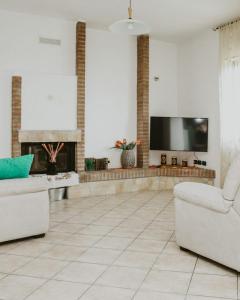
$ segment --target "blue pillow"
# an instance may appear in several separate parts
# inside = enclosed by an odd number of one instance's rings
[[[10,158],[0,159],[0,180],[7,179],[23,178],[27,178],[29,175],[34,156],[35,155],[29,154],[31,155],[26,155],[14,158]]]

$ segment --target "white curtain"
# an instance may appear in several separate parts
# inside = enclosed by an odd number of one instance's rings
[[[236,23],[226,26],[220,30],[220,44],[221,60],[220,83],[220,109],[221,117],[220,115],[221,133],[221,181],[224,182],[227,170],[233,158],[240,150],[240,22],[236,22]]]

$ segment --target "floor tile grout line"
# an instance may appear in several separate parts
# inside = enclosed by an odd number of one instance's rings
[[[34,293],[49,282],[49,281],[54,280],[54,278],[68,266],[73,262],[68,262],[62,269],[57,272],[50,278],[46,281],[40,286],[31,293],[27,295],[24,299],[24,300],[28,300],[26,299],[28,298]]]
[[[71,218],[79,216],[81,213],[85,213],[89,210],[90,210],[96,206],[96,205],[93,204],[93,205],[85,209],[81,212],[79,212],[76,214],[74,214],[68,218],[65,219],[65,220],[58,222],[61,223],[67,223],[68,225],[67,220],[68,222]],[[98,204],[102,202],[106,200],[104,199],[100,201],[96,204]],[[69,201],[68,199],[64,199],[66,200],[62,200],[65,201]],[[71,224],[76,224],[74,223],[68,223]],[[86,225],[88,225],[87,223]]]
[[[100,277],[102,277],[110,268],[111,267],[113,266],[114,262],[116,262],[116,261],[124,252],[125,251],[121,251],[121,252],[111,264],[109,264],[109,265],[99,277],[93,282],[89,288],[90,289],[88,289],[80,296],[78,300],[80,300],[94,285]],[[140,207],[134,211],[130,216],[134,214]],[[129,216],[125,218],[126,219],[130,218],[129,217]],[[152,198],[148,200],[150,201],[153,197],[155,196],[151,197]],[[130,200],[128,200],[123,201],[126,202]],[[119,226],[118,224],[116,227],[115,225],[115,228]],[[108,234],[105,235],[105,236],[106,237]],[[113,228],[112,232],[114,230]],[[136,236],[135,240],[137,238]]]
[[[28,298],[26,297],[28,297],[34,292],[40,288],[42,286],[46,284],[49,280],[46,278],[37,277],[22,275],[24,274],[16,274],[15,272],[28,264],[30,261],[28,261],[28,262],[15,270],[13,274],[13,272],[7,275],[10,276],[17,276],[21,277],[19,276],[25,277],[38,278],[44,280],[44,281],[40,286],[35,289],[34,290],[33,292],[29,294],[25,297],[24,296],[24,300]],[[37,259],[38,258],[40,257],[38,256],[36,257],[31,260],[31,262]]]
[[[193,270],[191,276],[188,286],[185,297],[185,300],[187,299],[188,293],[190,289],[191,284],[194,274],[197,264],[197,263],[199,259],[199,257],[197,257]]]
[[[49,282],[49,281],[54,280],[55,280],[54,278],[61,272],[66,268],[72,263],[76,261],[65,261],[66,263],[66,265],[64,266],[52,276],[49,278],[41,285],[31,293],[25,298],[23,299],[25,300],[38,290]],[[83,284],[85,283],[81,282],[79,282]],[[85,251],[81,254],[82,255]],[[52,258],[51,260],[53,260]]]
[[[123,202],[128,201],[126,200],[123,201],[116,206],[112,207],[110,210],[106,211],[100,216],[96,217],[97,218],[91,221],[91,222],[86,224],[80,223],[78,224],[82,224],[88,226],[92,224],[94,222],[105,216],[105,215],[113,210],[117,207],[121,205]],[[98,204],[103,202],[106,200],[101,200],[103,201],[98,202]],[[94,207],[94,205],[90,208],[96,207],[96,204]],[[71,224],[75,224],[73,223],[68,223]],[[95,225],[98,226],[102,226],[100,225]]]
[[[189,295],[184,295],[188,297],[189,296],[198,297],[205,298],[209,300],[210,299],[217,300],[215,299],[220,300],[238,300],[237,298],[233,299],[235,298],[229,298],[218,296],[217,298],[214,296],[210,296],[202,295],[198,294],[200,295],[187,294]]]
[[[40,286],[31,293],[24,298],[24,300],[27,300],[28,296],[29,297],[35,292],[45,285],[51,280],[52,280],[61,272],[71,264],[73,262],[70,262],[68,263],[60,270],[53,275],[55,276],[53,276],[47,280]],[[94,244],[81,254],[82,255],[90,248],[94,245]],[[121,202],[120,204],[110,210],[110,211],[121,205]],[[106,271],[107,270],[103,271],[99,277]],[[124,202],[128,201],[126,200],[124,201],[122,202]],[[102,202],[105,200],[100,201]],[[65,240],[64,238],[63,242]],[[99,218],[101,218],[100,216]],[[73,233],[72,235],[74,235]],[[79,263],[81,263],[80,261]]]
[[[67,263],[66,268],[68,264],[74,263],[85,264],[103,266],[111,266],[124,268],[128,269],[132,269],[145,270],[151,268],[149,267],[134,266],[118,265],[114,265],[115,261],[120,257],[118,255],[116,259],[114,259],[113,263],[107,264],[96,262],[85,261],[75,260],[58,259],[54,258],[47,258],[43,257],[43,259],[53,260],[54,261],[63,262]],[[46,279],[46,277],[37,276],[17,273],[10,273],[2,272],[0,273],[6,276],[10,275],[21,276],[36,278],[42,279]],[[223,274],[204,273],[194,272],[194,274],[201,275],[213,276],[230,278],[234,278],[236,276],[231,276]],[[161,271],[175,273],[192,274],[192,272],[175,270],[163,269],[154,269],[152,270]],[[158,253],[141,252],[137,252],[140,253],[155,254],[158,258],[163,254],[162,250]],[[118,250],[121,251],[120,256],[127,251],[122,250]],[[166,241],[166,247],[168,242],[169,241]],[[168,254],[174,256],[176,256],[173,254]],[[180,255],[176,255],[180,257],[182,256]],[[106,250],[108,249],[104,249],[102,250]],[[136,251],[132,251],[130,252],[134,252]],[[84,253],[80,254],[83,255]],[[25,266],[24,264],[23,267]]]
[[[16,272],[20,269],[24,267],[29,263],[34,261],[34,260],[38,259],[41,254],[33,257],[31,256],[26,256],[11,254],[6,254],[4,255],[11,256],[17,256],[22,257],[29,258],[29,261],[25,263],[19,267],[18,267],[11,272],[6,274],[11,275],[20,275],[15,273]],[[52,248],[51,246],[50,250]]]
[[[54,277],[58,275],[66,266],[67,268],[67,265],[70,265],[68,263],[64,266],[52,276],[46,279],[46,281],[41,285],[25,297],[24,300],[26,300],[28,298],[34,293],[49,282],[49,281],[54,280]],[[24,276],[23,274],[22,276]]]
[[[76,224],[83,225],[87,227],[92,224],[92,222],[93,222],[101,218],[105,215],[105,211],[101,216],[97,217],[93,221],[89,223],[88,224],[84,223],[86,224],[80,223],[67,223],[66,221],[64,222],[61,223],[73,224]],[[77,231],[73,233],[71,233],[68,235],[74,236],[76,234],[82,235],[80,234],[82,234],[80,230],[80,233],[79,230],[75,230]],[[103,200],[98,202],[97,204],[104,202],[106,198],[106,195],[104,200],[103,198]],[[91,209],[92,208],[96,207],[96,205],[93,205],[93,207],[92,205],[90,209],[89,207],[86,211]],[[79,214],[78,214],[74,216],[79,216]],[[110,211],[113,209],[114,209],[113,207]],[[65,240],[64,238],[63,243]],[[70,217],[69,221],[71,219]],[[100,237],[99,241],[101,239]],[[87,233],[86,235],[88,235]]]
[[[118,205],[114,207],[107,212],[100,216],[96,218],[93,222],[101,218],[106,214],[113,210],[117,207],[121,205],[124,202],[129,201],[127,200],[124,201],[122,202]],[[101,235],[101,236],[97,242],[96,243],[99,241],[105,236],[117,227],[120,225],[115,225],[117,226],[110,226],[114,228],[106,234],[105,235]],[[82,234],[81,232],[77,231],[75,233],[71,233],[68,235],[74,236],[76,234],[89,236],[89,234]],[[90,225],[91,225],[92,222],[84,225],[86,225],[86,227]],[[94,247],[92,246],[96,244],[94,243],[89,247]],[[56,245],[61,243],[61,242],[57,242]],[[66,240],[64,239],[62,242],[64,242]],[[129,218],[127,217],[125,218],[123,219],[125,219]],[[72,224],[74,223],[70,223],[68,224]],[[102,202],[105,200],[100,201]],[[63,245],[64,245],[66,244],[61,244]],[[66,222],[61,222],[64,223]],[[99,226],[101,226],[100,224]],[[95,234],[94,236],[96,236]]]
[[[41,255],[47,252],[52,249],[55,245],[54,244],[41,241],[35,241],[38,243],[44,244],[48,244],[52,246],[48,249],[44,250],[40,254],[33,256],[26,255],[13,253],[4,253],[5,255],[14,256],[24,257],[28,258],[32,258],[32,260],[36,259],[37,258],[41,258]],[[34,242],[34,240],[25,240],[27,241],[23,241],[23,243],[26,242],[30,241]],[[19,269],[17,268],[15,271],[16,271]],[[15,247],[13,250],[16,249]],[[20,269],[22,267],[21,265]],[[19,246],[21,246],[20,244]]]
[[[87,226],[92,225],[98,220],[102,218],[110,212],[115,209],[119,206],[120,206],[126,202],[130,200],[128,199],[123,201],[122,202],[118,204],[120,205],[115,206],[111,209],[107,211],[106,211],[100,216],[93,220],[89,223],[83,223],[85,224],[81,223],[81,224]],[[122,218],[120,219],[122,219],[120,223],[116,225],[119,226],[120,226],[122,222],[123,223],[127,219],[133,214],[136,212],[137,209],[138,210],[142,207],[138,207],[129,214],[126,217]],[[74,223],[66,223],[69,224],[76,224]],[[105,226],[103,225],[95,225],[98,226]],[[77,232],[79,231],[75,232],[81,234],[81,232]],[[143,204],[144,207],[145,203],[145,201]],[[155,197],[155,195],[152,196]]]
[[[141,233],[142,232],[148,228],[155,222],[159,221],[160,222],[167,222],[166,216],[171,213],[172,199],[168,201],[168,203],[163,207],[159,208],[159,213],[155,216],[152,218],[150,216],[148,220],[152,219],[151,220],[152,221],[147,222],[146,226],[145,226],[141,229],[139,233],[131,242],[126,248],[122,249],[112,249],[115,250],[119,250],[121,255],[126,251],[132,251],[127,248],[137,239]],[[104,210],[104,213],[100,208],[102,214],[88,224],[82,224],[76,223],[77,224],[86,227],[90,225],[103,226],[107,226],[109,225],[99,224],[94,224],[94,222],[98,222],[96,220],[103,218],[103,216],[108,214],[111,211],[122,205],[126,204],[129,200],[129,199],[119,201],[117,206],[110,207],[112,208],[110,209]],[[136,208],[136,209],[122,219],[121,222],[114,226],[109,226],[113,228],[110,232],[120,225],[121,224],[132,217],[137,211],[142,209],[144,206],[148,207],[148,203],[155,197],[156,197],[156,192],[151,198],[143,202],[141,199],[141,205],[137,207],[133,207]],[[60,242],[58,241],[53,243],[49,242],[50,243],[52,247],[47,250],[45,250],[35,257],[31,257],[33,261],[38,258],[44,258],[46,257],[42,257],[43,253],[44,253],[57,246]],[[82,252],[80,256],[84,253],[89,249],[97,248],[95,243],[97,243],[105,237],[108,236],[108,233],[104,234],[106,235],[101,235],[98,241],[94,242],[91,246],[86,246],[87,249],[83,252]],[[162,249],[160,253],[158,253],[158,258],[166,248],[167,244],[171,241],[174,235],[174,233],[172,233],[170,237],[166,242],[163,249]],[[190,286],[192,278],[194,274],[204,274],[202,273],[196,273],[195,270],[196,265],[199,258],[197,258],[190,282],[189,281],[188,291]],[[103,272],[100,276],[102,276],[106,270],[111,267],[118,258],[118,256]],[[107,201],[107,197],[106,197],[100,201],[99,200],[97,205],[105,204],[104,203],[106,199]],[[79,230],[72,232],[66,232],[69,236],[77,234]],[[90,208],[87,208],[86,211],[91,212],[91,209],[95,209],[96,205],[93,204]],[[104,285],[96,284],[96,282],[95,282],[89,286],[89,288],[95,285],[96,286],[106,286]],[[59,224],[75,224],[75,223],[67,223],[66,220],[58,223]],[[124,268],[134,268],[136,267],[126,266],[118,266]],[[17,255],[13,253],[12,254],[6,253],[7,256],[8,255],[24,256],[25,255]],[[164,218],[159,220],[160,219],[158,219],[161,214],[163,214]],[[50,279],[44,282],[43,285],[47,284],[48,281],[53,279],[50,278]],[[237,274],[237,288],[238,288],[238,280],[239,274]],[[72,262],[76,262],[76,260],[70,260],[72,261],[67,261],[67,262],[71,263]],[[62,206],[60,211],[64,212],[64,208]],[[6,277],[11,274],[6,274],[2,279]],[[123,289],[124,287],[115,286],[118,288]],[[58,259],[50,258],[48,259],[55,260],[60,260]],[[136,197],[141,193],[138,193],[134,195]],[[214,275],[216,274],[203,273],[206,274],[210,275]],[[229,276],[227,275],[222,275],[222,274],[218,276]],[[20,267],[19,268],[23,268],[25,264]],[[68,264],[67,264],[62,268],[64,269]],[[26,275],[21,275],[27,277],[31,277]],[[60,281],[62,280],[55,279],[53,280]],[[84,284],[89,285],[89,284],[81,282]],[[133,250],[133,252],[139,252],[134,250]],[[140,289],[142,285],[138,288],[138,290]],[[119,239],[124,237],[118,237]],[[19,245],[16,245],[15,249]],[[80,248],[79,244],[78,246],[75,246]],[[45,279],[47,278],[39,278],[41,279]],[[68,280],[67,280],[67,282],[72,282]],[[40,277],[33,277],[34,278],[38,278]],[[26,263],[27,265],[30,261]],[[14,275],[19,275],[17,274],[12,274]],[[128,207],[131,208],[131,205]],[[87,262],[82,262],[85,263],[89,263]],[[154,263],[151,265],[154,266]],[[184,296],[187,297],[187,294]],[[63,241],[67,239],[67,238],[63,240]],[[29,256],[25,256],[27,257],[29,258]],[[66,262],[66,260],[62,260]],[[146,277],[145,277],[143,281],[144,281]],[[238,293],[238,289],[237,289],[237,293]],[[83,293],[82,295],[79,297],[82,297]],[[201,297],[205,297],[207,296],[203,296]],[[102,249],[106,250],[105,248]],[[64,280],[61,281],[65,282]],[[37,289],[40,288],[39,286]],[[26,296],[29,297],[30,295]],[[58,271],[61,272],[61,270]],[[54,231],[57,232],[59,231]],[[67,244],[62,244],[65,245]],[[56,276],[55,274],[54,277]],[[237,295],[238,298],[238,294]]]
[[[119,224],[114,226],[108,226],[114,228],[104,235],[101,235],[101,238],[99,240],[106,236],[117,227],[121,224]],[[132,215],[135,214],[136,211],[142,208],[143,207],[138,207],[131,215],[123,219],[122,223],[123,222],[127,219]],[[80,234],[82,233],[77,230],[76,232],[70,232],[67,234],[71,235]],[[57,245],[61,244],[61,242],[51,243],[49,242],[50,243],[49,244],[53,245],[53,247]],[[145,228],[149,226],[150,222],[143,228],[142,232],[143,230],[144,232]],[[44,253],[48,251],[49,249],[40,254],[40,256]],[[19,254],[15,254],[13,253],[11,254],[7,253],[10,255],[17,255]],[[91,247],[92,247],[96,244],[95,243],[90,246]],[[25,256],[29,257],[26,255],[19,255],[20,256]],[[116,205],[112,210],[116,208],[117,207]],[[34,256],[34,258],[38,257],[39,256]],[[48,243],[47,241],[42,243]],[[98,226],[103,226],[101,225],[95,225]],[[102,216],[101,216],[98,218],[102,218]],[[118,206],[121,205],[121,203],[118,205]],[[145,206],[145,203],[142,205]],[[152,199],[147,200],[149,201]],[[123,202],[127,202],[127,199],[126,201]],[[64,238],[63,243],[65,240]],[[86,234],[84,235],[89,235],[87,234]],[[119,237],[117,238],[121,238],[121,237]],[[154,195],[153,197],[155,197]],[[64,223],[63,221],[62,223]],[[90,223],[89,225],[91,225]],[[97,242],[98,244],[98,241]]]
[[[165,249],[168,242],[169,241],[167,241],[161,252],[159,254],[154,261],[151,268],[149,269],[144,278],[142,281],[141,285],[139,287],[136,291],[132,298],[133,299],[134,299],[138,292],[139,292],[145,281],[148,276],[153,269],[153,267],[164,250]]]
[[[71,263],[67,263],[67,264],[52,276],[43,282],[43,284],[38,287],[39,288],[34,289],[31,293],[27,295],[24,299],[25,300],[38,290],[45,285],[50,281],[53,280],[54,277],[58,275],[57,274],[61,272],[66,266],[70,264]],[[50,249],[54,248],[55,245],[52,245],[54,246]],[[40,255],[35,259],[39,258],[39,257],[41,254]],[[64,223],[63,221],[62,223]]]
[[[53,280],[54,277],[58,275],[57,274],[61,272],[68,264],[67,262],[65,266],[64,266],[52,276],[48,278],[43,278],[39,277],[42,279],[46,279],[43,283],[43,284],[38,287],[24,298],[23,300],[25,300],[38,290],[45,285],[50,281]],[[35,259],[40,258],[41,258],[40,255]],[[26,275],[22,275],[20,276],[24,276]],[[18,275],[20,275],[19,273]],[[54,249],[54,246],[53,247]]]
[[[131,244],[129,244],[128,248],[129,247],[133,244],[136,239],[138,239],[140,235],[144,232],[147,227],[155,221],[153,220],[154,221],[150,222],[151,223],[147,225],[137,236],[134,240],[134,241],[133,240]],[[167,207],[169,203],[157,214],[157,216],[153,219],[157,218],[158,214],[159,215],[164,211],[165,207]],[[151,201],[155,196],[152,198],[148,200]]]
[[[149,269],[144,278],[142,281],[142,282],[139,287],[134,294],[132,298],[132,300],[134,300],[135,297],[140,290],[144,283],[146,279],[150,273],[153,269],[153,267],[156,262],[160,256],[162,254],[168,243],[171,239],[173,234],[169,237],[168,241],[166,241],[166,243],[161,251],[154,261],[151,268]],[[169,200],[169,201],[166,205],[156,217],[155,219],[169,206],[171,200]]]
[[[151,198],[146,201],[145,201],[139,206],[130,214],[124,218],[123,219],[120,223],[113,227],[113,228],[110,232],[114,230],[114,228],[118,227],[119,225],[132,216],[149,202],[156,196],[156,192],[155,194],[151,196]],[[87,226],[91,224],[102,217],[110,212],[123,204],[128,202],[130,200],[128,199],[121,201],[117,206],[113,206],[110,210],[106,210],[103,214],[85,226]],[[44,251],[37,256],[33,257],[30,258],[32,258],[31,262],[38,258],[43,258],[45,257],[41,257],[43,253],[47,252],[51,249],[57,246],[62,241],[58,242],[58,241],[53,243],[49,242],[52,246],[52,247],[45,251]],[[132,242],[133,243],[138,237],[157,217],[157,216],[163,212],[165,208],[163,208],[153,220],[147,223],[145,227],[139,233]],[[57,276],[57,274],[67,267],[68,264],[56,273],[50,278],[43,283],[44,286],[49,280],[50,280]],[[89,249],[94,247],[95,244],[108,235],[109,231],[97,241],[90,246],[81,255]],[[67,219],[63,220],[65,221],[59,222],[59,226],[61,224],[70,224],[72,223],[67,223]],[[105,202],[106,196],[103,200],[98,202],[98,204],[103,203]],[[17,270],[22,268],[25,264],[15,270],[14,272],[18,271]],[[96,207],[96,205],[92,205],[91,208],[86,209],[89,210],[92,208]],[[133,196],[137,198],[138,193]],[[117,257],[113,262],[112,264],[119,258]],[[69,233],[69,235],[74,235],[74,233]],[[124,250],[118,255],[120,256],[124,251]],[[167,207],[169,203],[169,200],[166,206]],[[64,242],[65,239],[64,238],[62,242]],[[27,265],[30,261],[26,263]],[[69,264],[72,262],[70,260]],[[78,233],[78,230],[75,232]],[[102,275],[106,270],[101,274]],[[96,226],[100,226],[102,225],[98,225]],[[25,276],[27,275],[23,275],[21,276]],[[130,246],[131,244],[127,245]],[[39,289],[40,287],[36,288]],[[36,290],[32,291],[35,292]],[[30,295],[26,296],[29,297]],[[70,217],[71,218],[74,216]]]
[[[87,293],[90,288],[94,286],[94,285],[101,276],[111,268],[109,267],[112,267],[114,263],[124,252],[124,249],[116,258],[112,263],[108,265],[108,266],[104,272],[102,273],[101,274],[91,285],[80,297],[79,299],[80,299]],[[124,218],[122,222],[127,219],[131,216],[135,214],[135,212],[139,210],[142,206],[144,206],[144,204],[141,206],[139,207],[135,210],[129,215],[125,218]],[[117,225],[113,228],[113,230],[107,233],[103,238],[107,236],[111,232],[121,224],[121,223]],[[124,203],[130,200],[128,199],[122,202]],[[148,200],[150,201],[155,195],[150,199]],[[138,193],[134,196],[136,196],[140,193]],[[122,203],[117,206],[117,207],[121,205]],[[113,211],[116,207],[112,209]],[[135,240],[137,238],[136,236]]]

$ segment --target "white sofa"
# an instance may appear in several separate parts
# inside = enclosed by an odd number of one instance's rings
[[[0,243],[33,236],[43,236],[48,231],[49,225],[49,206],[48,187],[48,183],[46,180],[38,178],[25,178],[27,179],[22,179],[0,180]]]
[[[191,183],[187,182],[176,185],[174,192],[175,196],[176,232],[176,239],[179,246],[192,251],[217,262],[236,270],[240,272],[240,156],[237,156],[233,162],[226,177],[223,189],[198,183]]]

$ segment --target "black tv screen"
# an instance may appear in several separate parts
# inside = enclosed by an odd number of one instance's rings
[[[208,151],[208,118],[192,118],[170,117],[151,117],[150,142],[150,150],[176,151],[183,151],[204,152]]]

